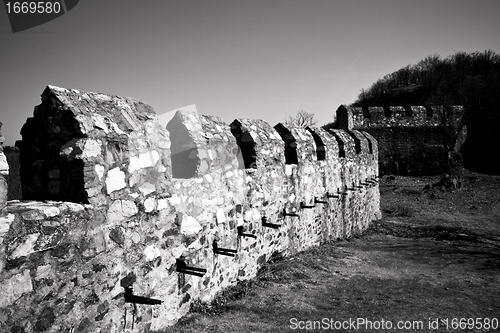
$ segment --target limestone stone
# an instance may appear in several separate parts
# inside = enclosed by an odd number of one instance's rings
[[[172,196],[172,197],[168,199],[168,200],[170,204],[171,205],[176,206],[174,205],[179,205],[182,201],[182,199],[180,197],[176,196]]]
[[[8,196],[8,185],[7,180],[5,175],[1,174],[0,175],[0,208],[1,210],[4,206],[7,200]]]
[[[180,246],[173,248],[171,252],[173,257],[175,258],[179,258],[184,252],[186,249],[185,245],[183,244],[180,245]]]
[[[36,270],[35,279],[37,281],[47,278],[52,277],[53,273],[52,266],[50,265],[41,265],[43,266],[38,266]]]
[[[99,156],[101,155],[101,144],[99,141],[92,139],[76,139],[76,138],[61,147],[61,153],[65,155],[83,159],[87,159]]]
[[[96,173],[98,176],[99,180],[101,180],[104,175],[105,170],[104,166],[100,165],[101,164],[96,164],[94,168]]]
[[[202,228],[201,226],[195,218],[186,214],[183,214],[182,217],[180,233],[186,235],[196,235]]]
[[[122,189],[126,187],[125,178],[125,173],[119,169],[119,166],[108,171],[107,176],[105,183],[106,183],[107,193],[109,194],[115,191]]]
[[[119,222],[123,221],[129,218],[138,213],[138,209],[134,202],[129,200],[114,200],[111,204],[107,213],[107,217],[108,221],[112,223]]]
[[[29,210],[21,214],[22,218],[26,220],[42,220],[48,218],[57,216],[60,214],[60,210],[58,207],[45,204],[41,203],[36,203],[38,204],[31,205],[29,206]]]
[[[157,210],[160,211],[169,207],[168,200],[163,198],[162,199],[158,199],[157,206]]]
[[[33,287],[29,270],[26,270],[22,273],[12,276],[11,278],[7,279],[2,282],[2,288],[0,288],[0,308],[4,308],[9,306],[13,304],[16,300],[24,294],[29,293],[33,291]]]
[[[156,189],[155,185],[147,182],[139,186],[139,190],[143,193],[144,196],[148,196],[147,195],[156,191]]]
[[[65,234],[65,232],[61,229],[52,229],[51,227],[50,231],[44,233],[39,236],[35,244],[34,249],[36,251],[42,251],[56,247],[61,241]]]
[[[15,259],[17,258],[26,256],[34,252],[35,243],[36,243],[40,235],[40,233],[34,233],[28,235],[24,237],[23,241],[18,245],[15,248],[9,256],[10,259]]]
[[[226,222],[226,217],[223,209],[222,208],[218,208],[216,214],[217,223],[222,223]]]
[[[99,128],[103,130],[106,134],[107,133],[109,132],[108,127],[106,124],[106,121],[104,117],[98,114],[97,113],[94,117],[94,126]]]
[[[200,243],[199,239],[196,239],[195,241],[188,245],[188,249],[191,250],[192,250],[196,251],[201,249],[202,248],[202,244]]]
[[[154,210],[155,206],[155,199],[152,197],[148,197],[144,202],[144,206],[145,212],[149,212],[148,213]]]
[[[146,258],[146,260],[151,261],[156,258],[160,256],[161,254],[160,250],[155,246],[157,245],[151,244],[153,245],[148,245],[144,250],[144,254]]]
[[[70,202],[65,202],[64,205],[68,210],[69,212],[73,213],[77,213],[85,211],[85,206],[83,206],[83,205]],[[88,204],[87,207],[89,206]]]
[[[3,152],[0,151],[0,174],[6,176],[8,176],[9,172],[9,166],[6,157]]]
[[[3,237],[9,230],[11,225],[15,218],[15,215],[9,213],[4,216],[0,216],[0,237]],[[0,244],[2,243],[0,240]]]
[[[159,160],[159,156],[158,152],[153,150],[153,151],[148,152],[139,154],[130,158],[130,162],[128,170],[131,173],[137,170],[141,169],[155,166]]]
[[[141,237],[139,233],[135,232],[133,232],[131,236],[132,241],[137,244],[138,243],[141,241]]]

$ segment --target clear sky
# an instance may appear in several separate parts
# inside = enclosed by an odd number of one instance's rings
[[[76,7],[63,16],[40,26],[13,34],[9,25],[5,8],[0,8],[0,119],[7,146],[20,138],[19,132],[27,117],[32,115],[34,106],[40,104],[40,95],[47,85],[132,97],[150,104],[160,114],[195,103],[199,113],[219,116],[229,123],[236,118],[261,118],[273,125],[302,109],[314,113],[320,125],[332,121],[334,112],[340,104],[351,104],[363,88],[367,88],[379,78],[406,65],[415,63],[433,53],[446,57],[458,51],[472,52],[490,49],[500,54],[500,0],[155,0],[81,0]]]

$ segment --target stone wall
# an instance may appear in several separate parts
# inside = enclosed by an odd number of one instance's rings
[[[263,120],[237,119],[228,125],[216,117],[179,110],[164,129],[151,107],[137,100],[48,86],[42,95],[42,102],[22,129],[23,140],[19,144],[24,198],[38,201],[9,201],[0,216],[0,319],[0,332],[146,332],[172,325],[186,313],[194,299],[209,303],[219,291],[242,280],[255,277],[259,268],[275,253],[288,255],[328,241],[346,238],[365,229],[372,220],[380,218],[378,179],[378,142],[368,133],[352,130],[309,128],[289,128],[282,124],[272,127]]]
[[[0,121],[0,210],[3,208],[7,200],[8,187],[7,186],[7,179],[9,175],[9,165],[8,165],[6,157],[3,151],[3,147],[4,139],[1,132],[2,124]]]
[[[352,128],[368,132],[379,142],[379,168],[381,174],[416,175],[434,175],[444,173],[445,154],[444,141],[450,132],[456,130],[464,111],[462,106],[453,106],[446,112],[448,116],[446,130],[443,130],[443,106],[409,106],[371,107],[365,108],[340,105],[337,111],[337,124],[331,124],[327,127]],[[464,126],[459,133],[457,142],[453,150],[459,152],[467,136],[467,130]]]

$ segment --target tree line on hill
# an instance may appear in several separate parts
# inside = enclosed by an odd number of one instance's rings
[[[383,77],[376,82],[367,90],[362,90],[353,106],[370,106],[409,105],[463,105],[477,112],[487,112],[493,109],[498,109],[500,98],[500,55],[490,50],[471,53],[459,52],[444,59],[436,54],[427,57],[414,65],[408,65]]]

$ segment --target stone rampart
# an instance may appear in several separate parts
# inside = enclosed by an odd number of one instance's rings
[[[380,218],[378,179],[378,142],[368,133],[348,129],[292,128],[280,123],[273,128],[263,120],[237,119],[228,125],[217,117],[202,115],[192,111],[178,111],[164,129],[152,108],[138,100],[48,86],[42,95],[42,102],[22,129],[23,141],[19,142],[24,201],[8,201],[0,217],[0,318],[0,330],[8,332],[146,332],[172,325],[187,312],[193,301],[209,302],[223,289],[240,281],[255,277],[259,268],[275,253],[292,254],[327,241],[347,238],[364,230],[372,220]]]
[[[371,107],[364,108],[358,107],[352,107],[341,105],[337,110],[337,122],[330,127],[358,129],[371,134],[378,141],[380,149],[379,154],[379,166],[381,174],[418,175],[433,175],[440,174],[446,171],[444,166],[446,158],[444,145],[451,133],[459,128],[459,124],[464,111],[463,106],[452,106],[445,112],[446,120],[443,116],[444,106],[409,106]],[[456,152],[459,151],[467,136],[467,131],[465,126],[459,130],[458,138],[454,147],[450,147]]]
[[[358,128],[363,129],[373,127],[435,127],[442,126],[443,116],[443,106],[399,106],[377,107],[368,107],[364,108],[341,105],[338,112],[342,111],[342,115],[337,119],[343,123],[351,121],[351,128]],[[464,111],[462,106],[455,105],[450,107],[451,110],[447,110],[447,116],[450,116],[449,124],[458,124]],[[346,111],[349,111],[350,116],[347,117]]]

